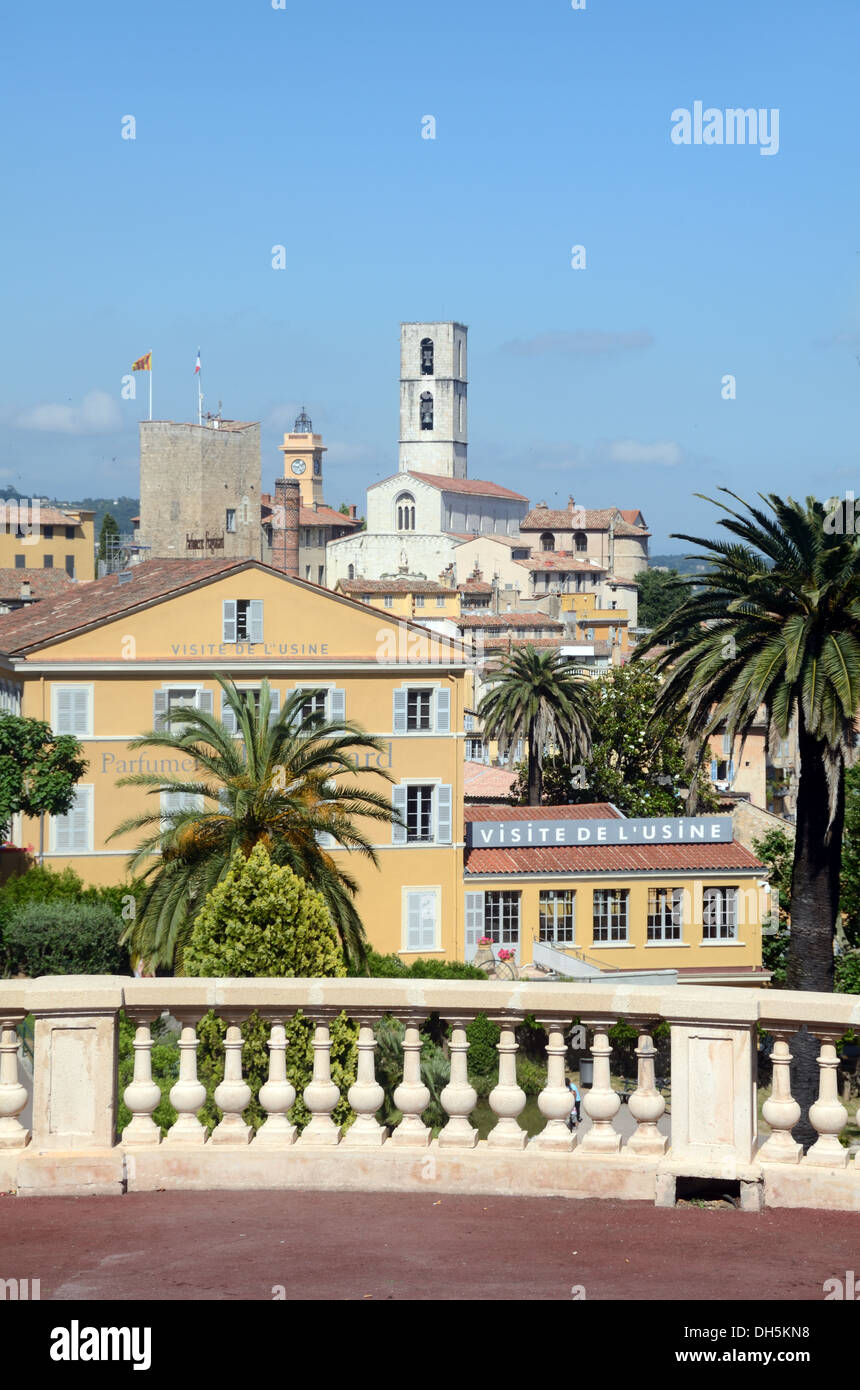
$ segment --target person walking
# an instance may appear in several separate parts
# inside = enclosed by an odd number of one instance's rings
[[[567,1122],[569,1130],[573,1131],[580,1121],[581,1115],[581,1095],[572,1077],[568,1077],[567,1082],[567,1088],[571,1092],[572,1100],[571,1110]]]

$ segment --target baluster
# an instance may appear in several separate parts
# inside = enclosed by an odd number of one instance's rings
[[[152,1077],[151,1055],[153,1043],[150,1024],[155,1015],[151,1013],[144,1015],[133,1009],[128,1009],[129,1016],[137,1022],[133,1046],[134,1052],[133,1081],[124,1089],[124,1100],[132,1115],[132,1119],[122,1132],[122,1143],[129,1145],[158,1145],[161,1141],[160,1127],[153,1121],[152,1114],[161,1099],[161,1090]]]
[[[421,1054],[420,1018],[407,1018],[405,1022],[403,1045],[403,1079],[393,1093],[394,1104],[401,1113],[402,1119],[393,1131],[392,1140],[394,1144],[415,1147],[426,1147],[431,1141],[431,1129],[423,1123],[421,1117],[430,1102],[430,1091],[421,1079]]]
[[[24,1148],[28,1142],[31,1133],[20,1123],[18,1116],[25,1107],[29,1094],[19,1079],[17,1054],[19,1045],[17,1033],[17,1019],[0,1019],[0,1149]]]
[[[440,1096],[441,1104],[450,1118],[438,1136],[438,1145],[471,1148],[478,1143],[478,1131],[470,1125],[469,1118],[477,1102],[477,1093],[469,1083],[467,1065],[468,1041],[466,1035],[467,1020],[462,1018],[450,1019],[452,1033],[449,1045],[450,1059],[450,1079]]]
[[[269,1055],[269,1066],[268,1079],[260,1088],[258,1100],[267,1113],[267,1118],[258,1131],[254,1143],[260,1145],[284,1148],[289,1147],[296,1141],[297,1127],[289,1121],[288,1114],[296,1099],[296,1089],[287,1078],[286,1063],[286,1029],[283,1023],[273,1022],[268,1043]]]
[[[181,1023],[181,1032],[178,1046],[180,1053],[179,1076],[169,1093],[169,1099],[177,1113],[177,1119],[169,1130],[164,1143],[188,1146],[202,1145],[206,1139],[206,1129],[198,1118],[198,1112],[206,1101],[206,1087],[199,1081],[197,1071],[197,1051],[199,1044],[196,1034],[196,1025],[201,1015],[175,1010],[175,1015]]]
[[[246,1015],[224,1015],[227,1028],[224,1044],[225,1052],[224,1078],[215,1089],[213,1099],[223,1112],[222,1118],[211,1135],[210,1144],[249,1144],[252,1134],[252,1127],[244,1121],[243,1113],[250,1103],[252,1095],[250,1088],[243,1078],[242,1069],[242,1042],[241,1021]]]
[[[848,1121],[848,1112],[838,1097],[837,1080],[838,1057],[836,1051],[836,1044],[843,1030],[826,1031],[810,1028],[821,1044],[821,1051],[818,1057],[819,1073],[819,1095],[809,1112],[809,1120],[820,1136],[809,1150],[803,1161],[809,1164],[833,1167],[846,1167],[849,1161],[848,1151],[840,1144],[838,1136]]]
[[[531,1140],[531,1148],[571,1152],[576,1144],[576,1136],[567,1126],[574,1098],[565,1083],[565,1061],[567,1049],[564,1039],[564,1032],[570,1019],[548,1019],[539,1019],[548,1033],[547,1052],[547,1084],[538,1097],[538,1108],[547,1121],[543,1130]]]
[[[332,1113],[340,1098],[340,1092],[331,1077],[331,1038],[327,1021],[316,1019],[313,1044],[314,1054],[312,1080],[304,1090],[303,1095],[304,1102],[312,1114],[312,1118],[300,1135],[297,1144],[306,1147],[332,1146],[340,1143],[340,1132],[332,1117]]]
[[[357,1118],[344,1134],[343,1145],[355,1147],[379,1147],[386,1141],[386,1130],[374,1117],[384,1101],[384,1091],[375,1079],[374,1058],[376,1044],[373,1026],[374,1019],[366,1016],[353,1015],[354,1021],[359,1025],[357,1070],[355,1083],[348,1089],[347,1098]]]
[[[762,1160],[787,1163],[798,1163],[802,1156],[802,1145],[792,1138],[791,1132],[801,1117],[801,1107],[791,1094],[790,1066],[792,1059],[789,1046],[787,1031],[773,1031],[774,1043],[771,1056],[772,1070],[772,1093],[762,1106],[762,1116],[773,1131],[758,1150],[757,1158]]]
[[[489,1101],[492,1112],[500,1118],[488,1136],[488,1145],[518,1149],[525,1148],[528,1136],[518,1123],[517,1118],[525,1106],[527,1096],[517,1083],[516,1070],[516,1057],[518,1049],[514,1029],[509,1020],[495,1018],[501,1029],[500,1042],[496,1045],[499,1056],[499,1074],[498,1083],[490,1093]]]
[[[593,1061],[593,1085],[583,1098],[583,1108],[592,1121],[592,1128],[583,1135],[579,1145],[580,1151],[618,1153],[621,1145],[621,1135],[615,1130],[612,1122],[620,1107],[620,1096],[612,1089],[609,1059],[612,1052],[608,1039],[608,1032],[614,1021],[593,1021],[594,1035],[591,1050]]]
[[[637,1122],[637,1128],[625,1148],[637,1154],[649,1155],[665,1153],[669,1142],[668,1137],[659,1132],[658,1122],[665,1111],[665,1101],[655,1084],[655,1050],[650,1033],[640,1033],[636,1053],[638,1064],[637,1087],[629,1098],[628,1109]]]

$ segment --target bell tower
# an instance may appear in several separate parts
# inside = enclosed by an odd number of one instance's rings
[[[313,433],[312,423],[303,408],[295,422],[293,433],[284,433],[284,443],[278,448],[284,454],[284,476],[300,483],[302,505],[309,508],[316,502],[323,503],[323,455],[326,450],[322,443],[322,436]]]
[[[467,477],[467,399],[466,326],[455,322],[401,323],[401,355],[399,470],[462,478]]]

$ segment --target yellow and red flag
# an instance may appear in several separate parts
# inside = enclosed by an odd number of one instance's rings
[[[151,351],[146,354],[134,362],[132,367],[132,371],[152,371],[152,366],[151,360],[152,358],[152,353]]]

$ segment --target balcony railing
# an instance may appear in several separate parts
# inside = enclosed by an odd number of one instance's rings
[[[0,1190],[22,1194],[99,1193],[180,1188],[299,1187],[410,1191],[434,1183],[439,1191],[589,1196],[673,1202],[678,1178],[719,1179],[737,1184],[742,1207],[759,1210],[763,1205],[860,1209],[860,1167],[840,1138],[849,1116],[837,1093],[837,1041],[849,1028],[860,1026],[860,1000],[851,996],[706,987],[356,979],[132,979],[117,977],[53,977],[0,983]],[[500,1026],[498,1082],[488,1098],[495,1125],[482,1142],[471,1120],[477,1098],[469,1079],[467,1025],[481,1012]],[[790,1088],[790,1039],[804,1024],[820,1043],[820,1091],[809,1117],[819,1138],[804,1156],[791,1133],[801,1113]],[[517,1080],[517,1026],[532,1014],[547,1032],[547,1081],[537,1100],[544,1127],[530,1139],[518,1121],[527,1099]],[[421,1023],[433,1013],[450,1024],[450,1080],[440,1096],[446,1120],[436,1138],[422,1117],[431,1099],[420,1072]],[[224,1077],[213,1095],[222,1117],[209,1136],[199,1117],[206,1093],[196,1074],[197,1023],[211,1008],[226,1024]],[[152,1075],[152,1023],[167,1011],[179,1026],[180,1069],[169,1096],[177,1117],[165,1138],[152,1116],[162,1097]],[[384,1096],[374,1074],[375,1025],[388,1015],[404,1026],[402,1079],[393,1094],[400,1121],[386,1129],[377,1118]],[[574,1134],[566,1127],[572,1099],[565,1085],[566,1033],[575,1020],[590,1031],[594,1083],[583,1099],[590,1127]],[[242,1072],[242,1028],[254,1011],[269,1025],[269,1075],[258,1096],[267,1117],[255,1134],[244,1116],[252,1095]],[[289,1115],[297,1096],[288,1076],[286,1025],[299,1009],[313,1024],[313,1078],[302,1093],[311,1120],[299,1134]],[[358,1027],[357,1075],[346,1096],[354,1121],[340,1130],[331,1116],[341,1096],[332,1079],[330,1023],[344,1010]],[[622,1099],[612,1084],[611,1027],[621,1020],[636,1027],[638,1079],[627,1104],[635,1128],[626,1140],[617,1124]],[[122,1094],[132,1118],[118,1137],[117,1019],[122,1008],[135,1026],[133,1079]],[[666,1104],[655,1085],[654,1025],[663,1019],[671,1029],[671,1138],[659,1131]],[[756,1077],[759,1027],[773,1036],[771,1093],[762,1107],[769,1134],[758,1136]],[[19,1072],[18,1028],[29,1015],[34,1016],[32,1132],[20,1124],[30,1096]]]

